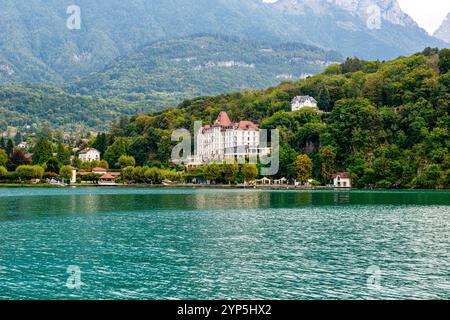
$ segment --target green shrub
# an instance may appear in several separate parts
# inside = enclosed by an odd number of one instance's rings
[[[386,189],[390,188],[391,184],[389,181],[385,180],[381,180],[377,182],[376,185],[377,188]]]
[[[8,176],[8,172],[6,168],[2,166],[0,166],[0,179],[3,179],[7,177]]]
[[[23,165],[21,166],[20,166],[16,169],[16,173],[19,179],[22,180],[42,179],[42,178],[44,174],[44,170],[41,166],[37,165],[32,166],[30,165]]]

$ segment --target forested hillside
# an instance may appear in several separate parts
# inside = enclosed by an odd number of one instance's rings
[[[342,56],[336,52],[323,50],[316,47],[296,43],[274,44],[244,40],[238,38],[204,35],[158,42],[145,46],[136,52],[115,61],[101,72],[94,73],[65,87],[69,92],[105,97],[114,97],[150,109],[160,108],[178,104],[181,100],[202,95],[212,95],[241,90],[245,88],[265,88],[277,84],[284,79],[296,79],[321,72],[327,65],[343,61]]]
[[[314,177],[319,180],[325,180],[330,172],[350,170],[356,187],[399,187],[432,188],[439,186],[449,186],[450,160],[450,71],[450,50],[427,49],[422,53],[383,63],[349,59],[343,64],[330,66],[320,75],[295,82],[287,82],[266,90],[246,91],[212,97],[201,97],[183,102],[180,107],[154,114],[140,114],[128,119],[123,118],[114,125],[109,137],[109,147],[104,146],[112,166],[123,153],[135,157],[138,165],[159,163],[167,165],[173,143],[170,140],[172,130],[178,128],[192,128],[193,120],[202,120],[207,123],[212,122],[221,110],[226,110],[234,122],[243,119],[260,122],[263,128],[278,128],[281,132],[281,168],[279,176],[293,177],[295,170],[294,162],[297,156],[302,153],[309,155],[313,161]],[[321,109],[326,113],[318,113],[313,110],[290,111],[290,100],[298,94],[309,94],[317,99]]]
[[[41,128],[45,122],[52,125],[52,127],[65,129],[68,132],[72,132],[90,130],[104,130],[110,127],[111,121],[122,115],[130,115],[140,110],[135,107],[114,99],[106,99],[72,95],[67,93],[58,87],[46,85],[28,85],[20,86],[16,85],[8,85],[0,86],[0,130],[4,130],[9,126],[13,126],[21,128],[27,126],[35,126],[35,128]]]

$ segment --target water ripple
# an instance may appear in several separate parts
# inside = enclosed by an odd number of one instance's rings
[[[309,193],[253,191],[223,191],[218,195],[217,190],[158,190],[110,189],[78,190],[73,194],[63,189],[57,192],[33,189],[14,189],[8,196],[0,195],[0,299],[315,299],[450,299],[450,193],[399,193],[395,199],[383,193],[357,192],[337,195],[332,192]],[[79,290],[67,287],[68,266],[80,267],[82,284]],[[380,274],[367,273],[372,265]],[[245,206],[239,205],[245,196]]]

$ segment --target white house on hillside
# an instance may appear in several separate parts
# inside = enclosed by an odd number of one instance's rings
[[[311,107],[316,108],[318,107],[318,103],[313,97],[309,96],[296,96],[292,101],[292,111],[296,111],[302,109],[306,107]]]
[[[18,144],[17,147],[23,149],[27,149],[31,147],[27,142],[22,142]]]
[[[88,148],[83,150],[79,153],[79,158],[81,161],[92,162],[90,161],[100,160],[100,152],[97,150],[92,148]]]

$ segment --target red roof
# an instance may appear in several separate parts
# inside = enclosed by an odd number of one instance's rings
[[[339,172],[335,174],[333,174],[332,179],[336,179],[338,176],[342,179],[350,179],[351,177],[349,172]]]
[[[115,177],[118,177],[122,174],[119,172],[109,172],[108,174]]]
[[[258,130],[258,125],[251,121],[241,121],[238,123],[232,123],[228,115],[225,111],[221,111],[213,125],[214,126],[206,125],[202,127],[203,131],[212,128],[219,126],[222,127],[232,127],[237,128],[242,130],[246,130],[251,129]]]
[[[107,169],[99,167],[96,167],[92,169],[92,172],[101,172],[101,173],[103,172],[107,172]]]
[[[112,175],[111,173],[108,173],[104,174],[104,175],[100,177],[100,179],[105,180],[114,180],[118,178],[118,176],[116,175]]]
[[[216,125],[227,126],[232,126],[232,123],[229,117],[225,111],[221,111],[219,115],[215,122]]]
[[[251,121],[240,121],[238,125],[239,129],[248,129],[253,128],[251,129],[256,129],[258,128],[256,124],[255,124]]]

